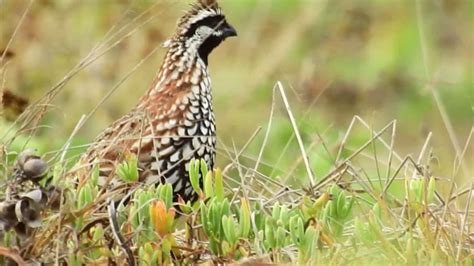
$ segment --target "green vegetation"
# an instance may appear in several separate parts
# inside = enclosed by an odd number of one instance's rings
[[[194,162],[190,170],[194,189],[198,194],[198,202],[174,202],[170,186],[147,187],[137,186],[137,161],[132,156],[117,167],[116,175],[135,189],[129,204],[114,206],[119,233],[127,240],[119,244],[110,225],[110,195],[98,185],[98,168],[94,169],[79,189],[74,188],[65,174],[98,132],[130,109],[149,85],[164,53],[159,46],[174,30],[174,23],[186,6],[180,1],[54,1],[44,0],[28,1],[0,0],[0,59],[4,48],[13,53],[0,61],[1,89],[29,100],[30,105],[22,114],[4,99],[0,124],[0,199],[4,200],[8,181],[13,177],[18,152],[34,147],[50,167],[39,187],[60,188],[66,200],[54,209],[50,204],[41,214],[42,226],[33,233],[35,242],[23,242],[24,232],[9,230],[0,238],[0,265],[8,259],[39,258],[49,262],[62,261],[71,265],[106,264],[109,257],[126,264],[130,253],[140,265],[203,262],[250,262],[373,265],[387,264],[396,265],[471,265],[473,261],[473,111],[474,81],[472,73],[473,6],[471,1],[395,1],[253,0],[221,1],[227,17],[237,28],[240,37],[224,43],[210,58],[219,141],[218,160],[219,169],[209,169],[199,161]],[[33,196],[26,200],[33,206],[39,204]],[[54,189],[46,193],[49,200],[54,195]],[[3,215],[0,219],[0,232],[5,223]]]

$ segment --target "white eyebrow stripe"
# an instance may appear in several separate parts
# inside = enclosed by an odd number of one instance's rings
[[[203,19],[208,17],[212,17],[223,16],[221,12],[220,11],[216,12],[212,10],[210,10],[204,9],[206,10],[201,10],[194,16],[189,20],[188,25],[189,26]]]
[[[225,19],[223,15],[217,14],[215,12],[211,12],[207,11],[207,15],[205,14],[197,14],[196,16],[189,20],[189,22],[183,28],[181,32],[181,34],[185,34],[191,27],[191,25],[208,17],[214,17],[223,16],[222,21],[226,20]]]

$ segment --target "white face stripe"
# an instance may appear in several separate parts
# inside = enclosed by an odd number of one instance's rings
[[[200,35],[198,36],[202,39],[200,40],[204,40],[206,39],[216,31],[214,29],[207,26],[199,26],[196,30],[195,35]]]
[[[189,53],[195,53],[201,44],[208,38],[212,35],[219,36],[223,33],[222,32],[214,30],[214,29],[207,26],[201,26],[196,29],[196,30],[195,34],[190,38],[186,40],[186,42],[185,46],[188,50]]]
[[[161,45],[165,48],[170,48],[175,38],[182,36],[190,29],[193,24],[197,22],[206,18],[213,17],[222,16],[222,19],[224,22],[225,18],[223,11],[216,5],[212,5],[208,7],[201,5],[192,5],[193,9],[181,18],[178,22],[178,32],[168,40],[167,40]],[[216,31],[214,28],[212,35],[217,36],[221,36],[223,32]]]
[[[214,30],[212,34],[212,35],[217,36],[222,36],[223,32],[221,31]]]
[[[213,9],[201,9],[197,14],[189,18],[186,24],[181,25],[182,29],[180,34],[185,34],[193,24],[197,22],[206,18],[211,17],[224,16],[222,10],[220,9],[215,10]]]

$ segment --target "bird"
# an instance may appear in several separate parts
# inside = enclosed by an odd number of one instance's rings
[[[212,51],[228,38],[237,36],[237,31],[227,20],[216,0],[198,0],[178,21],[175,33],[163,45],[167,50],[162,64],[149,88],[129,112],[114,122],[98,136],[79,160],[78,165],[98,165],[100,177],[99,185],[112,189],[128,186],[115,176],[115,169],[118,163],[133,155],[137,157],[139,174],[138,183],[149,185],[169,182],[173,188],[174,201],[182,200],[186,202],[196,200],[197,196],[191,184],[188,172],[191,159],[204,160],[210,169],[214,168],[216,157],[216,126],[213,105],[211,82],[208,69],[208,58]],[[78,186],[84,184],[88,177],[84,175],[78,178]]]

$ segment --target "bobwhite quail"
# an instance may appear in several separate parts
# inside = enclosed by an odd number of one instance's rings
[[[228,37],[237,36],[236,30],[228,23],[222,11],[215,0],[199,0],[179,21],[175,34],[163,45],[168,49],[164,61],[151,86],[141,98],[136,106],[127,114],[113,123],[98,136],[80,160],[78,165],[90,165],[98,163],[102,184],[114,188],[127,186],[114,177],[116,164],[122,161],[130,154],[135,154],[138,159],[139,181],[150,185],[160,182],[172,183],[175,201],[180,197],[185,201],[194,200],[196,196],[189,180],[188,169],[191,159],[204,159],[209,167],[213,167],[215,159],[216,131],[214,111],[213,113],[211,83],[208,71],[208,56],[216,47]],[[79,186],[84,182],[84,178],[79,177]]]

